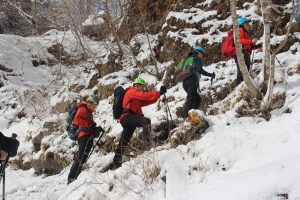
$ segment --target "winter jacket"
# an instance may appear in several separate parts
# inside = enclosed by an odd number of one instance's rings
[[[202,60],[199,56],[196,55],[196,51],[195,53],[194,58],[194,64],[196,72],[201,75],[212,77],[212,73],[210,73],[206,71],[203,69]]]
[[[248,53],[249,59],[251,54],[252,48],[252,40],[250,36],[248,34],[244,28],[241,28],[239,29],[240,33],[240,41],[242,45],[242,48],[244,48],[248,50]]]
[[[137,115],[142,115],[142,107],[155,103],[159,98],[160,97],[160,93],[158,91],[150,92],[141,91],[134,87],[129,87],[126,89],[126,93],[125,93],[122,105],[124,110],[130,110],[131,113],[135,113]],[[123,119],[125,116],[129,114],[130,113],[125,113],[120,116],[119,120]]]
[[[92,133],[91,128],[91,124],[94,122],[92,113],[94,112],[89,108],[89,107],[87,103],[82,103],[84,102],[80,103],[79,107],[74,118],[74,124],[78,126],[80,131],[78,135],[78,139],[83,136],[86,135],[88,135]]]

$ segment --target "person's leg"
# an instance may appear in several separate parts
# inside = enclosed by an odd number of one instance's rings
[[[188,115],[189,110],[194,109],[199,109],[200,101],[200,97],[197,91],[198,85],[198,80],[196,76],[193,76],[189,78],[185,80],[184,79],[183,86],[184,88],[187,93],[187,98],[184,107],[184,113],[183,115],[185,119]]]
[[[142,116],[138,116],[133,114],[130,114],[121,120],[121,124],[123,127],[123,131],[118,145],[115,154],[113,161],[115,167],[119,167],[121,165],[122,161],[122,156],[133,134],[135,129],[138,127],[142,127],[143,129],[143,137],[144,141],[148,144],[149,143],[149,139],[151,128],[151,120]]]
[[[121,135],[121,137],[118,144],[113,161],[114,166],[117,167],[121,166],[122,162],[122,157],[124,153],[125,149],[127,146],[133,134],[135,129],[127,128],[124,127],[123,131]]]
[[[235,61],[237,69],[237,74],[235,84],[236,82],[236,86],[238,86],[243,80],[242,74],[241,73],[239,65],[236,57],[235,56]]]
[[[87,136],[83,136],[78,139],[78,143],[79,147],[78,156],[76,156],[75,160],[72,165],[68,176],[68,184],[77,179],[77,178],[81,171],[82,166],[86,161],[88,155],[91,149],[93,144],[93,140],[91,136],[89,135],[85,135]]]
[[[242,81],[243,83],[243,78],[242,74],[240,70],[240,66],[239,65],[236,56],[235,58],[235,62],[237,67],[237,71],[236,86],[240,84]],[[242,50],[244,57],[245,63],[247,67],[247,68],[249,72],[250,66],[250,58],[248,54],[248,50],[246,49],[242,49]]]

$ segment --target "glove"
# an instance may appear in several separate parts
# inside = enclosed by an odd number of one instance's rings
[[[92,129],[96,128],[97,125],[96,122],[91,122],[90,125],[91,130]]]
[[[161,86],[160,89],[159,93],[161,94],[159,95],[162,95],[166,93],[167,89],[165,86]]]
[[[8,156],[13,157],[17,155],[17,151],[19,146],[19,141],[17,139],[9,137],[5,137],[4,135],[0,135],[2,136],[1,139],[2,140],[0,145],[0,149],[6,152],[7,152]]]
[[[215,75],[214,71],[211,75],[211,78],[214,79],[215,79]]]
[[[100,125],[99,127],[95,127],[92,131],[92,133],[95,138],[99,137],[101,132],[104,132],[104,130]]]

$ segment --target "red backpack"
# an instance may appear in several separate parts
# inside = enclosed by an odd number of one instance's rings
[[[221,45],[221,51],[222,57],[226,60],[231,58],[235,56],[235,47],[234,43],[233,30],[230,30],[228,33],[228,35],[223,41]]]

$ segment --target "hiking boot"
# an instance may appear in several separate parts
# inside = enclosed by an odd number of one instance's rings
[[[100,172],[103,173],[107,172],[109,170],[114,170],[118,168],[123,164],[121,163],[110,163],[109,165],[103,168]]]

